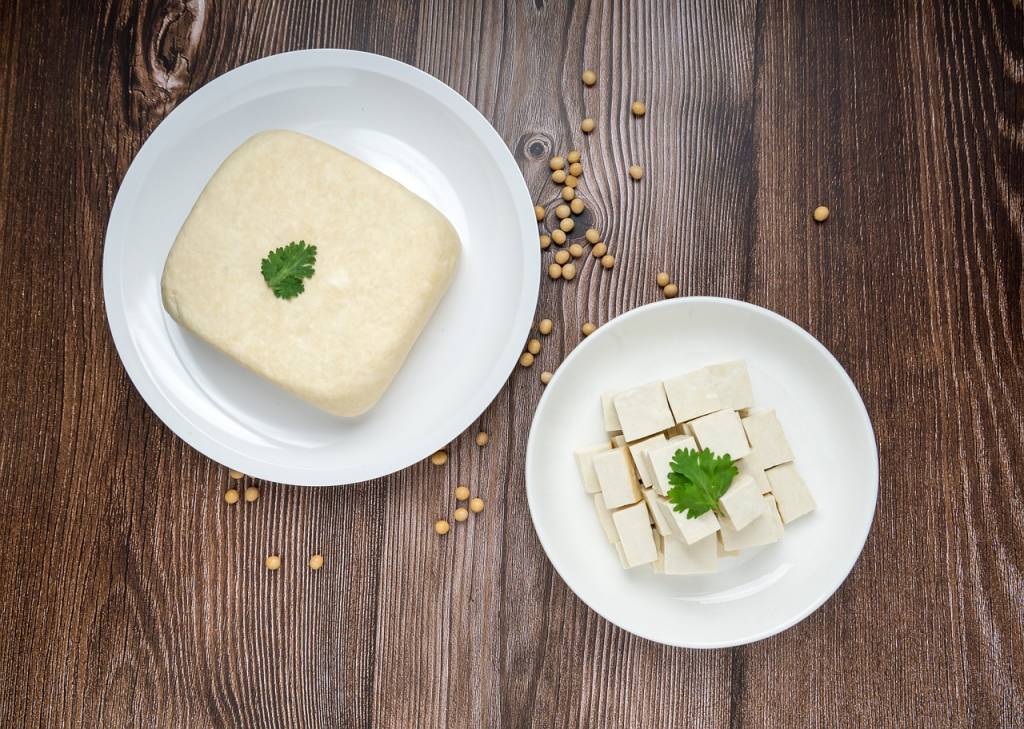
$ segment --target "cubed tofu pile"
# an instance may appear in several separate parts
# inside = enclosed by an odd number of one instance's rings
[[[679,376],[600,396],[607,441],[574,451],[585,492],[591,494],[601,527],[625,570],[649,563],[656,572],[675,576],[717,572],[719,559],[745,549],[770,544],[781,538],[785,525],[815,509],[815,501],[793,462],[793,455],[774,410],[754,407],[752,385],[744,360],[715,364]],[[674,510],[668,499],[670,464],[677,449],[709,449],[717,455],[730,454],[739,472],[719,502],[719,513],[709,511],[694,519]]]

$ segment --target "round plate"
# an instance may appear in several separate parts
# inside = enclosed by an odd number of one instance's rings
[[[466,99],[432,76],[389,58],[347,50],[309,50],[269,57],[235,69],[196,91],[165,119],[141,148],[123,181],[111,213],[103,260],[104,296],[112,335],[127,372],[150,407],[177,435],[214,460],[259,478],[304,485],[350,483],[385,475],[428,456],[468,427],[492,400],[515,365],[528,332],[537,300],[540,265],[532,203],[519,168],[500,136]],[[376,167],[431,203],[448,217],[462,238],[462,258],[453,283],[382,400],[365,416],[345,420],[320,411],[257,377],[181,329],[161,307],[160,280],[165,259],[179,229],[206,182],[224,158],[251,135],[265,129],[290,129],[316,137]],[[387,225],[388,210],[381,210],[381,225]]]
[[[604,325],[579,345],[557,370],[537,408],[527,448],[526,476],[529,505],[538,536],[551,562],[569,587],[594,610],[625,630],[661,643],[692,648],[728,647],[762,639],[794,625],[822,604],[840,586],[861,552],[873,518],[878,488],[878,460],[873,430],[861,397],[841,365],[815,338],[789,320],[759,307],[726,298],[687,298],[661,301],[629,312]],[[720,559],[717,574],[696,576],[655,575],[648,565],[625,571],[599,525],[590,496],[583,491],[572,450],[606,440],[600,404],[601,393],[661,379],[716,362],[744,358],[751,375],[756,405],[774,408],[788,437],[798,466],[818,504],[817,510],[787,525],[783,538],[777,543]]]

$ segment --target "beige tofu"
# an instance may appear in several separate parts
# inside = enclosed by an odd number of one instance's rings
[[[816,502],[793,463],[787,463],[765,471],[769,481],[783,522],[787,524],[800,517],[816,509]]]
[[[756,460],[761,469],[768,469],[793,460],[793,454],[774,410],[767,409],[755,412],[741,419],[742,424],[751,448],[756,454]]]
[[[610,441],[613,448],[618,448],[625,447],[627,444],[625,438],[621,434],[617,434],[612,436]]]
[[[737,529],[726,515],[720,518],[722,544],[725,550],[734,552],[740,550],[773,543],[779,540],[783,534],[784,528],[772,495],[761,496],[765,503],[765,508],[761,515],[741,530]]]
[[[666,575],[686,575],[715,573],[718,569],[718,539],[716,535],[712,534],[692,544],[688,544],[674,537],[666,537],[663,545],[662,568]]]
[[[663,434],[659,433],[651,437],[637,442],[630,445],[628,447],[636,469],[640,477],[641,482],[645,487],[649,488],[654,485],[654,477],[649,460],[645,454],[652,448],[657,447],[667,442],[667,440]]]
[[[682,436],[671,439],[664,444],[647,450],[646,457],[654,477],[653,488],[661,495],[667,495],[670,485],[668,481],[668,474],[671,469],[670,465],[676,451],[680,449],[697,449],[696,441],[692,438],[687,436]]]
[[[713,386],[721,403],[721,408],[736,410],[753,407],[754,402],[752,386],[746,364],[743,360],[736,360],[712,365],[707,368],[710,374]]]
[[[692,435],[690,431],[689,426],[685,423],[681,423],[673,426],[665,431],[666,437],[670,439],[677,437],[688,436]]]
[[[611,448],[607,442],[579,449],[574,451],[574,456],[581,478],[583,486],[586,492],[591,493],[599,493],[601,490],[593,465],[593,457],[598,454],[609,451]]]
[[[627,442],[633,442],[667,429],[675,425],[661,382],[653,382],[618,393],[613,399],[614,408],[622,428],[622,433]]]
[[[742,458],[750,453],[750,448],[738,414],[732,410],[722,410],[693,420],[689,424],[694,431],[694,436],[702,449],[710,449],[717,457],[728,453],[734,460]]]
[[[654,562],[659,556],[654,534],[651,528],[648,511],[645,503],[641,502],[612,512],[612,517],[619,535],[619,539],[626,561],[630,568],[640,565]]]
[[[606,505],[602,494],[598,493],[593,495],[593,500],[598,519],[608,541],[613,544],[617,543],[619,538],[612,519],[611,512]]]
[[[711,374],[705,367],[670,379],[664,380],[663,384],[672,414],[677,424],[720,410],[723,406],[714,387]]]
[[[659,499],[658,503],[671,526],[673,533],[688,544],[692,544],[718,531],[721,527],[717,517],[711,510],[691,520],[686,514],[675,511],[672,504],[666,499]]]
[[[621,565],[623,569],[629,569],[632,567],[628,562],[624,551],[622,545],[618,542],[614,542],[614,548]]]
[[[756,449],[752,449],[751,453],[747,456],[735,462],[739,474],[749,476],[755,480],[759,487],[762,495],[771,492],[771,487],[764,469],[757,464],[756,457]]]
[[[656,532],[655,531],[654,537],[658,553],[657,559],[651,563],[652,571],[657,574],[664,574],[664,536]]]
[[[608,392],[601,395],[601,401],[605,431],[611,434],[620,432],[622,428],[614,408],[613,399],[617,392]]]
[[[593,465],[607,508],[613,509],[630,504],[634,504],[641,499],[640,486],[630,458],[626,448],[617,448],[598,454],[593,457]]]
[[[653,521],[653,525],[658,533],[663,536],[668,535],[673,533],[671,523],[660,506],[659,502],[662,498],[652,489],[643,489],[643,496],[648,506]]]
[[[726,493],[719,498],[719,504],[725,514],[736,529],[741,530],[762,514],[765,508],[765,503],[759,487],[752,477],[745,475],[736,475]]]

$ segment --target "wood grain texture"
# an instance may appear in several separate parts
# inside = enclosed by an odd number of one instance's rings
[[[15,727],[1017,727],[1024,722],[1024,84],[1024,10],[1011,0],[929,3],[424,1],[334,2],[159,0],[81,2],[9,0],[0,4],[0,317],[0,524],[6,537],[0,575],[0,725]],[[351,47],[394,56],[436,75],[476,104],[513,149],[536,200],[553,201],[546,162],[552,151],[582,150],[587,218],[604,232],[618,263],[607,273],[589,258],[572,285],[543,284],[537,313],[557,322],[533,370],[518,370],[477,423],[452,445],[447,467],[421,464],[387,478],[339,490],[263,485],[257,503],[228,508],[221,499],[228,473],[184,445],[147,409],[121,367],[107,331],[100,284],[104,230],[114,194],[138,147],[166,114],[196,89],[234,66],[269,54],[307,47]],[[862,558],[832,600],[792,630],[747,647],[701,652],[663,648],[615,629],[575,598],[549,565],[531,527],[523,485],[523,454],[542,369],[552,369],[578,342],[583,321],[602,322],[659,296],[652,279],[667,269],[685,293],[732,296],[775,309],[817,336],[847,367],[874,419],[882,466],[878,514]],[[482,518],[439,541],[429,525],[450,510],[450,490],[464,481],[488,501]],[[627,112],[631,97],[646,98],[650,111],[641,123]],[[833,208],[827,225],[814,225],[808,213],[820,202]],[[597,87],[585,91],[578,79],[584,66],[599,71]],[[282,554],[282,570],[268,574],[261,561],[270,552]],[[634,161],[648,171],[640,185],[624,175]],[[304,566],[314,551],[327,557],[319,573]],[[593,136],[578,132],[583,115],[598,120]],[[482,427],[492,438],[481,450],[471,437]]]

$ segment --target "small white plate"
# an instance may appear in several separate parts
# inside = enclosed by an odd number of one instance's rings
[[[766,309],[734,300],[714,298],[685,298],[658,302],[621,315],[584,340],[559,367],[537,408],[527,448],[526,481],[529,504],[537,534],[553,565],[570,588],[595,611],[625,630],[664,644],[696,648],[728,647],[762,639],[792,626],[821,605],[842,583],[860,554],[873,518],[878,490],[878,460],[873,430],[861,397],[841,365],[816,339],[792,322]],[[598,524],[590,496],[583,491],[572,450],[605,440],[599,398],[602,392],[641,384],[735,357],[747,360],[757,405],[775,408],[793,449],[796,463],[818,502],[818,510],[789,524],[780,542],[721,560],[719,573],[703,576],[664,576],[643,565],[625,572]]]
[[[539,287],[539,250],[531,199],[517,164],[499,135],[470,103],[439,80],[412,67],[381,56],[345,50],[309,50],[268,57],[233,70],[196,91],[161,123],[136,156],[119,190],[108,225],[103,264],[104,295],[111,332],[127,372],[150,407],[178,436],[214,460],[257,477],[294,484],[321,485],[357,482],[391,473],[429,455],[467,428],[496,395],[516,363],[531,324]],[[459,232],[464,250],[455,279],[384,398],[366,415],[352,419],[334,418],[274,387],[183,331],[163,310],[159,285],[165,258],[181,225],[206,182],[224,158],[252,134],[267,129],[291,129],[322,139],[383,171],[442,211]],[[381,210],[380,225],[387,225],[389,211]]]

